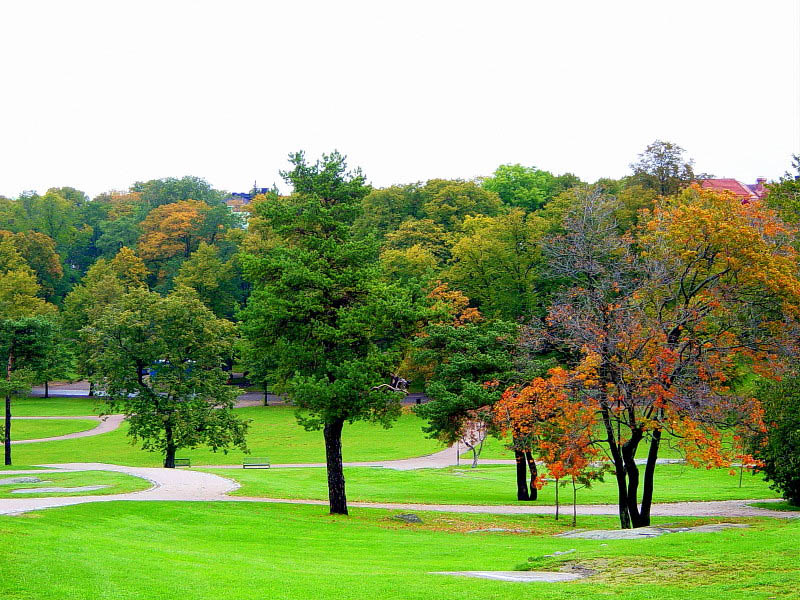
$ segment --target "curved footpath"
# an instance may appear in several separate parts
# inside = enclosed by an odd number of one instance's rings
[[[93,420],[98,422],[98,425],[91,429],[63,435],[44,438],[21,440],[15,440],[10,443],[13,445],[57,441],[87,437],[104,434],[119,428],[124,419],[124,415],[108,415],[103,417],[93,416],[36,416],[12,417],[12,420]]]
[[[0,499],[0,515],[18,514],[48,508],[94,502],[125,501],[218,501],[243,502],[283,503],[327,506],[327,501],[290,499],[239,497],[227,495],[240,486],[235,482],[214,474],[178,469],[130,467],[97,463],[70,463],[55,465],[44,465],[46,470],[26,471],[18,470],[0,471],[0,475],[40,474],[57,472],[98,470],[119,472],[149,480],[154,486],[148,490],[132,493],[98,496]],[[735,500],[731,501],[666,503],[653,505],[651,512],[652,516],[699,517],[757,517],[796,518],[798,513],[755,508],[747,504],[765,500]],[[348,502],[349,507],[465,513],[504,514],[554,514],[555,507],[531,504],[498,506],[464,505],[441,505],[405,503]],[[578,512],[582,515],[616,515],[619,511],[617,505],[578,505]]]

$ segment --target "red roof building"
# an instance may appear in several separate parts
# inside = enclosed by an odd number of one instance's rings
[[[731,193],[741,199],[742,203],[747,203],[764,198],[767,192],[765,185],[767,180],[763,178],[758,178],[755,184],[744,184],[734,179],[723,178],[721,179],[704,179],[699,181],[701,188],[717,191],[726,191]]]

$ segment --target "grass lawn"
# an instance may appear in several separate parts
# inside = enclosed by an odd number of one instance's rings
[[[13,475],[0,475],[0,498],[18,498],[65,496],[105,495],[140,491],[148,489],[153,485],[145,479],[124,474],[104,471],[86,471],[88,472],[44,473],[37,475],[42,481],[41,483],[15,484],[2,484],[3,479],[14,477]],[[109,488],[88,492],[65,493],[60,492],[33,494],[12,494],[10,490],[46,487],[71,487],[88,486],[108,484]]]
[[[419,514],[426,523],[414,526],[390,520],[388,511],[354,509],[350,517],[330,517],[321,507],[222,503],[156,503],[114,502],[52,509],[15,517],[0,517],[0,533],[11,551],[0,553],[0,595],[4,600],[99,599],[171,600],[325,599],[421,600],[449,598],[514,599],[548,598],[553,600],[611,598],[623,600],[697,598],[736,600],[796,597],[800,579],[796,559],[800,521],[754,520],[750,529],[703,534],[674,534],[652,539],[599,541],[555,538],[548,534],[568,528],[568,522],[555,523],[551,518]],[[566,561],[597,571],[588,580],[556,584],[522,584],[434,575],[431,571],[536,569],[555,570]],[[537,534],[469,534],[464,531],[492,526],[533,529]],[[585,527],[614,527],[614,518],[585,518]],[[572,549],[576,552],[553,559],[542,558],[547,554]]]
[[[267,456],[273,463],[310,462],[324,462],[325,456],[322,431],[307,432],[295,422],[294,408],[281,406],[236,408],[237,415],[252,420],[248,441],[252,456]],[[14,448],[14,460],[26,464],[44,464],[64,462],[103,462],[135,466],[159,466],[162,462],[162,457],[154,453],[145,452],[131,445],[124,424],[120,429],[106,434],[78,439],[23,445]],[[434,440],[426,439],[421,431],[422,421],[414,415],[405,414],[389,429],[363,422],[345,426],[343,434],[343,454],[346,461],[359,461],[415,457],[439,451],[443,447]],[[191,458],[192,464],[240,464],[244,455],[239,449],[225,454],[204,449],[178,451],[178,456]]]
[[[757,502],[752,503],[751,506],[779,511],[796,512],[800,512],[800,506],[793,505],[786,501],[773,503]]]
[[[65,420],[48,420],[39,421],[23,420],[12,420],[11,433],[12,440],[26,440],[53,437],[92,429],[98,425],[98,421],[73,419]],[[0,424],[0,432],[2,432],[2,427]]]
[[[26,397],[14,397],[12,401],[12,415],[17,416],[78,416],[99,415],[102,411],[103,405],[99,398],[75,397],[54,398]]]
[[[506,447],[510,440],[499,440],[493,437],[490,437],[485,440],[483,449],[480,458],[491,459],[514,459],[514,453]],[[659,449],[659,458],[683,458],[684,454],[677,448],[672,446],[673,440],[667,437],[662,442]],[[646,458],[649,448],[648,443],[641,442],[637,450],[637,458]],[[472,453],[468,451],[461,455],[466,459],[471,459]]]
[[[427,469],[411,471],[399,471],[377,468],[345,468],[348,499],[354,501],[396,502],[442,504],[516,504],[515,467],[503,465],[467,468]],[[699,470],[683,465],[660,465],[656,467],[654,502],[663,502],[772,498],[780,497],[758,476],[745,475],[742,488],[738,488],[738,477],[729,475],[727,470]],[[288,469],[243,469],[209,470],[225,477],[234,479],[243,485],[234,495],[285,498],[327,499],[326,471],[318,468],[292,468]],[[603,483],[597,483],[590,489],[578,490],[578,502],[582,504],[597,504],[616,503],[618,491],[610,474]],[[541,490],[537,504],[555,504],[555,485],[550,483]],[[562,505],[571,502],[571,487],[560,487],[559,492]]]

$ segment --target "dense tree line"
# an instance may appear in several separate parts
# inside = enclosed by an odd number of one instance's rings
[[[427,420],[426,433],[450,444],[462,440],[478,454],[478,437],[504,434],[518,462],[517,498],[533,500],[542,481],[537,460],[562,477],[585,481],[595,448],[604,447],[618,483],[622,526],[648,524],[655,461],[664,435],[682,439],[689,460],[722,465],[735,457],[721,443],[721,427],[735,428],[738,441],[762,428],[757,401],[742,394],[737,382],[750,376],[773,377],[788,365],[800,296],[793,224],[798,220],[797,181],[790,175],[771,186],[768,201],[751,205],[692,186],[694,168],[678,145],[656,140],[638,158],[629,177],[587,183],[570,174],[558,175],[533,167],[501,165],[492,175],[469,181],[440,179],[376,189],[336,151],[310,163],[302,152],[290,155],[290,169],[282,173],[292,193],[257,195],[246,220],[225,205],[225,193],[194,177],[136,182],[127,191],[103,193],[93,199],[68,186],[0,201],[0,342],[9,365],[5,382],[7,438],[12,394],[35,382],[83,376],[105,391],[110,405],[131,415],[131,434],[172,466],[177,448],[205,444],[222,449],[245,445],[246,424],[235,418],[222,367],[241,363],[253,380],[292,397],[303,427],[322,430],[327,454],[331,511],[347,512],[340,434],[347,423],[367,419],[389,425],[398,414],[408,381],[431,400],[417,411]],[[642,479],[634,460],[640,444],[649,448]],[[757,462],[742,450],[738,459]]]

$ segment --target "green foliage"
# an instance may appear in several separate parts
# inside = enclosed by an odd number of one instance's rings
[[[525,167],[519,164],[506,164],[498,167],[491,177],[484,178],[481,183],[484,188],[497,194],[503,202],[511,206],[521,207],[527,211],[534,211],[540,208],[552,198],[564,190],[580,184],[580,179],[570,173],[559,176],[555,176],[550,172],[531,167]]]
[[[515,209],[508,213],[494,217],[467,217],[462,227],[462,235],[452,247],[452,265],[446,272],[445,277],[456,287],[466,293],[484,314],[509,319],[529,317],[542,311],[540,294],[542,260],[540,243],[548,227],[547,220],[532,214],[527,215],[520,209]]]
[[[502,392],[514,377],[514,365],[513,354],[517,340],[518,330],[516,324],[503,321],[482,321],[456,325],[445,323],[430,324],[414,341],[414,362],[420,365],[430,365],[431,373],[424,388],[431,402],[417,406],[417,414],[429,422],[424,430],[427,434],[448,443],[455,443],[463,435],[471,412],[491,405],[498,400]]]
[[[183,263],[174,280],[175,286],[185,286],[194,290],[207,307],[213,311],[218,317],[229,318],[233,317],[236,307],[236,300],[234,295],[235,277],[233,264],[229,262],[223,262],[220,258],[218,249],[214,246],[201,242],[197,250]]]
[[[793,506],[800,506],[800,377],[791,377],[779,382],[762,383],[758,395],[762,402],[765,413],[764,418],[768,430],[756,436],[753,446],[755,456],[765,464],[760,468],[767,480],[772,482],[771,487],[781,493]]]
[[[181,178],[166,178],[134,183],[130,188],[132,192],[141,194],[142,200],[152,208],[167,204],[188,200],[196,200],[211,205],[220,204],[223,194],[211,186],[202,178],[191,176],[185,176]]]
[[[693,167],[693,160],[686,161],[683,157],[685,150],[676,144],[659,140],[655,140],[640,154],[637,162],[630,165],[633,172],[633,181],[645,188],[653,190],[662,196],[672,195],[678,192],[680,188],[687,184],[695,178]]]
[[[779,182],[772,184],[768,186],[768,194],[766,202],[769,207],[778,210],[784,220],[790,223],[796,224],[800,219],[800,154],[792,156],[792,167],[794,173],[786,172]]]
[[[250,347],[248,363],[257,371],[270,373],[277,389],[288,393],[299,407],[306,411],[299,419],[309,429],[322,428],[326,423],[372,419],[387,423],[398,415],[397,396],[370,389],[387,381],[399,363],[401,347],[419,319],[418,301],[411,290],[383,280],[375,240],[356,235],[353,224],[362,211],[361,200],[370,192],[360,171],[348,172],[344,156],[335,152],[310,165],[301,152],[289,156],[294,169],[282,174],[295,190],[291,196],[257,204],[255,213],[273,232],[274,244],[242,258],[245,276],[254,287],[246,308],[241,313],[243,333]]]
[[[232,352],[234,329],[232,323],[216,318],[190,290],[182,288],[164,298],[142,288],[135,288],[108,306],[89,327],[88,336],[93,346],[92,359],[96,383],[105,390],[109,411],[124,411],[130,426],[129,434],[147,450],[165,452],[165,464],[170,467],[176,449],[207,445],[214,450],[245,446],[246,424],[236,417],[232,411],[237,391],[226,385],[227,376],[220,367]]]

